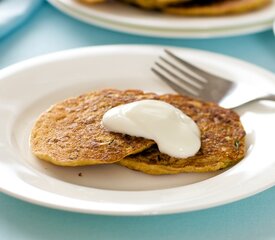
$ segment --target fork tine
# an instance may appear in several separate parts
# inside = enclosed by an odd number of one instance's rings
[[[186,61],[181,58],[180,58],[170,51],[171,50],[164,49],[165,52],[170,56],[180,63],[184,65],[186,67],[191,70],[198,75],[206,79],[209,78],[214,78],[229,82],[232,82],[226,79],[210,73],[203,70],[204,69],[199,68],[192,64]]]
[[[178,84],[174,82],[168,78],[160,72],[154,68],[151,68],[152,71],[161,79],[167,84],[174,90],[178,93],[192,97],[197,97],[198,95],[198,93],[193,93],[189,91],[188,91]]]
[[[170,62],[166,59],[160,56],[159,58],[174,69],[181,73],[182,74],[186,77],[188,78],[186,79],[190,79],[192,80],[187,82],[192,85],[201,89],[202,87],[201,83],[206,83],[206,80],[204,79],[200,79],[193,76],[187,72],[182,69],[181,69],[174,64]],[[188,81],[183,80],[186,82]]]
[[[157,62],[155,62],[156,65],[165,72],[180,82],[182,87],[186,89],[190,89],[190,91],[197,91],[203,88],[201,87],[203,86],[199,85],[197,86],[196,84],[194,85],[190,83],[191,82],[185,80],[185,79],[180,77],[168,69],[164,66]]]

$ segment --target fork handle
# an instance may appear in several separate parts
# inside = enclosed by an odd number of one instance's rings
[[[264,100],[275,101],[275,94],[269,94],[265,95],[252,99],[241,104],[235,106],[230,109],[235,109],[239,107],[241,107],[245,105],[249,104],[253,102]]]

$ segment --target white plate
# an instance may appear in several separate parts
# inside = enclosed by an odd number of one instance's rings
[[[275,17],[275,1],[267,8],[255,12],[234,16],[215,17],[199,18],[192,18],[173,16],[156,13],[147,12],[136,8],[119,3],[114,2],[110,3],[102,4],[91,7],[79,3],[73,0],[47,0],[62,11],[70,15],[83,21],[116,30],[132,33],[154,36],[181,37],[207,37],[229,35],[235,35],[253,32],[261,31],[272,27],[272,21]]]
[[[98,18],[92,17],[84,13],[79,12],[74,9],[67,6],[61,3],[57,0],[48,0],[50,3],[63,12],[77,19],[87,23],[92,24],[113,30],[116,30],[127,33],[144,35],[147,36],[159,37],[182,38],[200,38],[221,37],[246,34],[257,32],[265,30],[271,28],[271,21],[261,23],[254,25],[245,26],[237,28],[215,29],[197,29],[192,30],[186,29],[164,29],[146,28],[139,26],[133,26],[125,24],[121,24],[106,20]]]
[[[182,212],[207,208],[231,202],[251,195],[270,187],[275,183],[274,138],[275,132],[274,125],[275,119],[274,104],[254,104],[241,110],[241,119],[247,132],[247,140],[248,150],[246,158],[235,166],[225,171],[205,174],[181,174],[170,176],[152,176],[130,170],[121,166],[111,165],[73,168],[57,167],[32,157],[29,146],[29,135],[35,119],[50,106],[56,102],[69,97],[78,95],[85,92],[103,88],[117,88],[121,89],[136,88],[148,91],[163,92],[172,91],[151,73],[150,67],[162,52],[163,47],[126,45],[113,46],[97,47],[72,50],[48,55],[17,64],[0,71],[0,188],[3,192],[27,201],[49,207],[79,212],[116,215],[143,215]],[[235,59],[211,53],[188,49],[173,49],[176,53],[195,63],[240,82],[246,82],[252,85],[260,84],[271,91],[275,91],[275,76],[269,72]],[[82,176],[77,175],[81,172]]]

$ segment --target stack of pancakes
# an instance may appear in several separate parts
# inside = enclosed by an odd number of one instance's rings
[[[144,9],[151,10],[156,10],[171,14],[177,15],[194,16],[213,16],[233,14],[238,14],[253,11],[264,7],[271,3],[272,0],[117,0],[125,3],[137,6]],[[107,2],[109,0],[78,0],[85,3]]]
[[[205,102],[184,96],[173,94],[158,95],[153,93],[147,93],[137,90],[129,90],[123,91],[111,89],[106,89],[85,94],[78,97],[65,100],[51,107],[49,110],[42,114],[36,122],[31,134],[31,145],[34,155],[41,159],[60,166],[77,166],[116,163],[127,167],[136,170],[151,174],[173,174],[183,172],[205,172],[218,170],[233,165],[242,159],[245,154],[245,132],[238,116],[234,111],[222,108],[215,103]],[[201,132],[201,148],[195,156],[183,159],[175,158],[162,153],[158,149],[156,144],[153,140],[111,132],[104,128],[101,122],[104,113],[115,106],[145,99],[150,99],[164,101],[176,107],[181,110],[195,121]]]

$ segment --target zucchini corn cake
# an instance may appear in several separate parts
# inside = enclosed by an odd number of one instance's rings
[[[160,96],[160,100],[164,101],[176,107],[181,110],[195,121],[201,132],[201,147],[198,153],[194,156],[184,159],[175,158],[159,152],[159,151],[156,145],[140,153],[129,156],[121,160],[118,164],[122,165],[131,169],[141,171],[150,174],[172,174],[184,172],[205,172],[214,171],[228,167],[235,164],[243,158],[245,154],[245,132],[238,115],[232,110],[221,108],[216,103],[204,102],[187,97],[178,95],[167,94],[167,95]]]
[[[190,16],[216,16],[225,15],[240,14],[257,10],[263,8],[268,5],[271,4],[272,0],[116,0],[121,2],[139,7],[143,9],[163,12],[169,14],[175,15]],[[108,2],[111,0],[77,0],[83,3],[90,4],[101,2]]]
[[[201,0],[199,1],[192,1],[188,3],[176,4],[165,7],[161,10],[167,13],[176,15],[193,16],[215,16],[224,15],[239,14],[247,12],[251,12],[264,7],[271,3],[271,0],[211,0],[205,1]]]
[[[238,116],[234,111],[222,108],[213,103],[205,102],[187,97],[174,94],[158,95],[151,93],[144,93],[138,90],[130,90],[122,91],[111,89],[106,89],[85,94],[75,98],[68,99],[56,104],[40,116],[35,124],[31,134],[30,142],[33,154],[43,160],[62,166],[77,166],[112,163],[116,162],[129,168],[151,174],[173,174],[183,172],[205,172],[218,170],[233,165],[243,158],[245,154],[245,132]],[[160,100],[169,103],[182,111],[196,122],[201,132],[201,147],[198,153],[194,156],[184,159],[175,158],[159,152],[155,142],[151,140],[107,131],[102,125],[102,116],[110,109],[116,106],[145,99]]]
[[[120,0],[123,2],[134,5],[138,6],[145,9],[160,9],[165,8],[165,7],[170,5],[171,4],[178,4],[190,1],[191,0]]]
[[[76,166],[112,163],[118,161],[131,154],[137,153],[149,147],[155,143],[151,140],[141,138],[133,137],[107,131],[101,124],[102,117],[106,111],[116,106],[127,103],[145,99],[152,99],[157,98],[157,95],[150,93],[145,94],[141,91],[137,90],[120,91],[118,90],[103,90],[85,94],[75,98],[68,99],[56,104],[40,116],[33,128],[30,141],[32,150],[35,156],[43,160],[48,161],[54,164],[62,166]]]

